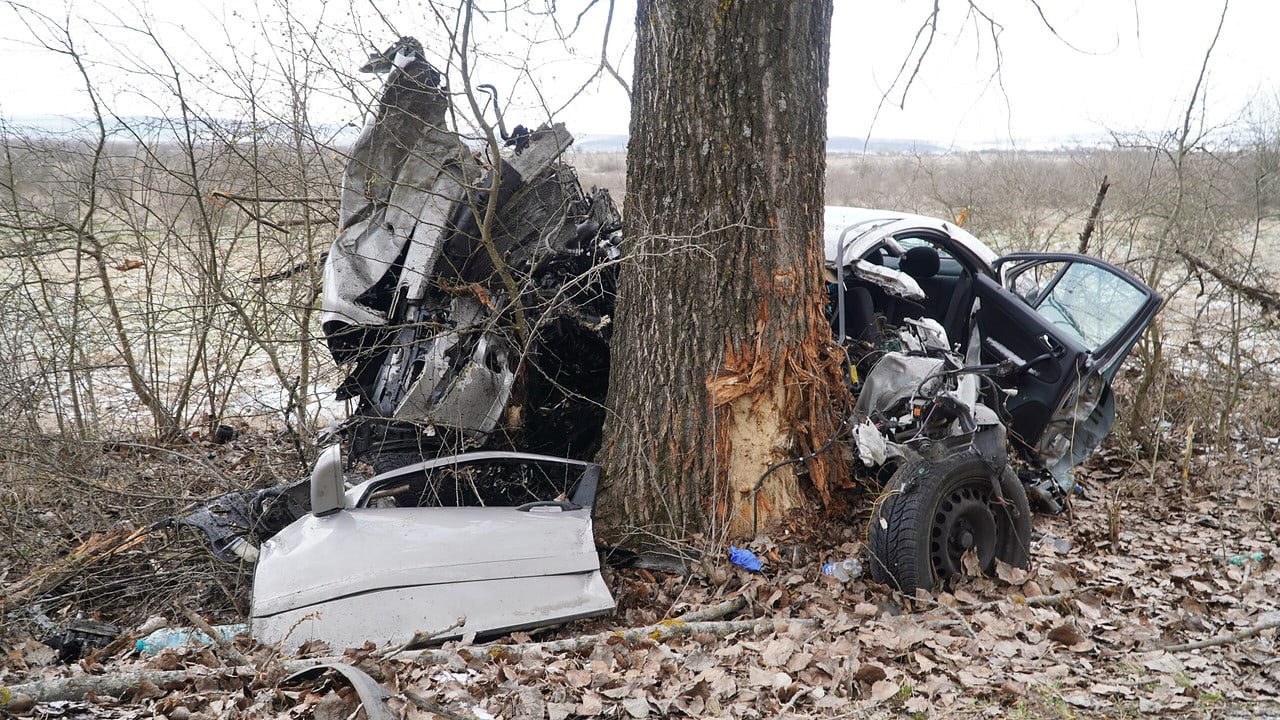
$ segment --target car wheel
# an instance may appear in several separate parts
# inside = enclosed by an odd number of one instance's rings
[[[1025,490],[1013,470],[1007,466],[999,476],[1000,497],[996,496],[989,467],[980,457],[968,454],[933,463],[922,461],[908,463],[894,473],[872,515],[869,537],[872,577],[909,595],[918,589],[932,590],[965,571],[962,556],[972,549],[983,572],[994,572],[996,559],[1021,568],[1027,565],[1031,526],[1029,504]]]
[[[387,452],[375,454],[371,462],[375,476],[415,463],[421,462],[425,459],[421,453],[409,452]]]

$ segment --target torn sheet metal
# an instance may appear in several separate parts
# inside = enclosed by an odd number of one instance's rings
[[[886,352],[867,377],[855,407],[856,418],[868,418],[874,412],[887,412],[900,406],[914,396],[926,394],[923,385],[937,376],[944,366],[944,361],[939,358],[910,356],[895,352]]]
[[[491,452],[436,459],[384,473],[348,490],[342,499],[316,500],[313,511],[264,543],[255,573],[250,632],[262,643],[281,643],[287,651],[308,640],[321,640],[337,651],[370,641],[378,645],[406,643],[418,633],[437,631],[465,617],[465,623],[436,637],[443,639],[470,634],[489,635],[611,612],[615,605],[599,571],[591,515],[599,466],[544,456]],[[480,505],[489,501],[553,495],[547,483],[562,483],[565,489],[551,498],[514,505]],[[505,476],[513,487],[503,488],[484,479]],[[472,505],[423,507],[405,505],[422,502]],[[325,455],[329,466],[340,462],[333,449]]]
[[[389,73],[378,105],[350,153],[343,177],[340,232],[329,252],[324,275],[322,327],[335,361],[348,373],[337,396],[360,401],[342,431],[354,456],[382,467],[485,445],[583,457],[597,444],[603,421],[616,267],[621,218],[606,190],[583,191],[572,168],[560,158],[574,139],[561,123],[516,132],[499,156],[489,156],[489,147],[469,148],[447,124],[450,103],[442,75],[426,61],[421,44],[406,36],[362,69]]]
[[[884,464],[889,456],[887,440],[878,428],[870,420],[866,420],[854,427],[854,436],[859,457],[867,467],[878,467]]]
[[[421,44],[407,36],[394,45],[394,59],[376,111],[371,114],[350,153],[344,171],[340,204],[341,230],[326,261],[322,302],[322,325],[338,355],[355,349],[344,334],[352,329],[384,325],[389,321],[394,286],[401,277],[397,260],[403,258],[410,238],[416,241],[414,269],[430,270],[439,251],[440,237],[454,203],[464,196],[464,188],[480,177],[480,167],[458,135],[447,127],[448,97],[439,71],[426,61]]]
[[[928,299],[916,279],[904,272],[891,268],[874,264],[865,260],[858,260],[852,265],[856,279],[867,281],[881,288],[892,295],[915,301],[922,301]]]
[[[288,685],[320,676],[327,670],[334,670],[343,676],[356,692],[361,701],[367,720],[398,720],[399,716],[389,709],[386,702],[393,695],[362,670],[346,663],[322,663],[296,672],[284,679],[282,685]]]

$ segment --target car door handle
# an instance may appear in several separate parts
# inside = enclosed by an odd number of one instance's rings
[[[1062,345],[1059,341],[1046,333],[1038,337],[1048,350],[1048,357],[1059,358],[1063,356],[1066,352],[1066,347]],[[1029,365],[1040,361],[1042,358],[1037,358],[1027,363]]]

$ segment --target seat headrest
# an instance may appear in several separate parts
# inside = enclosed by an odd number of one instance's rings
[[[915,279],[923,279],[930,278],[937,274],[940,268],[940,258],[936,249],[931,246],[918,246],[908,249],[902,256],[899,263],[899,269]]]

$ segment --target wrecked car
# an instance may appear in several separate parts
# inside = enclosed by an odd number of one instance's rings
[[[885,483],[874,507],[869,534],[872,577],[909,593],[918,588],[930,589],[963,571],[965,553],[973,552],[980,568],[989,572],[997,560],[1024,566],[1029,553],[1031,505],[1057,512],[1074,487],[1073,469],[1101,442],[1115,419],[1115,401],[1110,384],[1123,360],[1160,307],[1161,297],[1134,276],[1100,259],[1072,253],[1015,253],[1002,257],[952,222],[886,211],[829,206],[826,210],[824,236],[833,331],[846,352],[849,383],[856,398],[853,438],[862,473]]]
[[[448,124],[451,94],[415,39],[404,36],[361,70],[388,73],[377,108],[350,151],[343,178],[339,232],[325,261],[321,325],[334,360],[348,372],[337,397],[356,400],[356,411],[335,431],[337,441],[322,453],[311,478],[290,488],[224,498],[186,520],[205,529],[222,557],[256,560],[250,626],[256,640],[292,646],[319,639],[336,648],[505,632],[609,612],[615,605],[600,575],[591,518],[599,467],[573,458],[588,455],[601,434],[620,216],[606,189],[585,192],[561,156],[573,140],[562,124],[506,132],[496,90],[490,89],[499,137],[465,139]],[[367,480],[356,469],[356,461],[374,470]]]
[[[258,640],[295,644],[318,638],[336,647],[503,632],[611,611],[614,603],[600,576],[590,518],[600,469],[589,462],[602,428],[622,221],[606,190],[584,191],[562,155],[573,139],[561,124],[506,133],[495,89],[490,91],[499,137],[469,144],[447,126],[451,95],[415,40],[403,37],[363,68],[390,72],[377,109],[352,149],[344,175],[340,230],[325,264],[322,327],[332,355],[347,374],[337,393],[358,403],[307,480],[293,486],[226,495],[182,520],[209,533],[215,552],[227,559],[256,560],[251,627]],[[1017,253],[1002,257],[952,222],[886,211],[830,207],[825,216],[826,267],[832,335],[845,350],[848,385],[855,400],[849,442],[866,485],[881,487],[868,532],[872,577],[907,592],[935,587],[963,571],[970,556],[987,572],[999,561],[1020,565],[1028,560],[1031,506],[1058,511],[1075,486],[1071,471],[1105,436],[1115,418],[1111,379],[1162,301],[1153,290],[1126,272],[1097,258],[1067,253]]]
[[[608,339],[622,219],[606,189],[583,191],[571,167],[560,158],[573,140],[562,124],[506,133],[495,89],[491,94],[505,151],[493,159],[488,145],[473,150],[446,122],[451,98],[414,38],[403,38],[364,68],[390,71],[379,105],[350,152],[343,179],[340,232],[325,261],[321,326],[335,362],[349,370],[337,398],[358,400],[358,407],[339,432],[350,444],[351,456],[382,471],[422,459],[475,448],[514,449],[578,457],[588,455],[599,438],[608,368]]]

